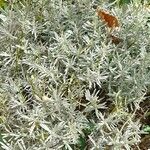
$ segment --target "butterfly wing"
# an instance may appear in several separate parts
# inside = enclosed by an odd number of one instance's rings
[[[104,22],[106,23],[109,28],[112,28],[119,27],[119,23],[118,19],[114,16],[100,9],[101,10],[97,10],[98,15],[103,21]]]

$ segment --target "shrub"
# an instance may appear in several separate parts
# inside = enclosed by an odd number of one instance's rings
[[[136,3],[131,3],[126,9],[114,7],[110,10],[118,17],[121,24],[120,31],[114,31],[115,35],[122,39],[121,43],[117,45],[113,44],[108,37],[106,25],[97,17],[96,12],[93,8],[95,1],[84,0],[78,1],[44,0],[34,1],[24,0],[13,3],[1,11],[0,34],[0,73],[1,77],[0,82],[0,112],[1,116],[0,121],[1,134],[2,136],[1,145],[2,149],[6,150],[10,149],[15,150],[24,150],[77,149],[104,149],[106,148],[116,150],[129,149],[140,142],[141,124],[139,120],[136,116],[136,110],[140,108],[140,103],[144,101],[148,92],[150,92],[150,70],[149,66],[150,60],[150,44],[149,40],[150,34],[150,26],[148,21],[149,13],[143,6]],[[109,9],[105,3],[96,3]]]

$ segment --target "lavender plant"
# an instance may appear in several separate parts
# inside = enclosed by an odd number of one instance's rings
[[[43,0],[35,1],[24,0],[11,2],[6,8],[1,10],[0,19],[0,85],[0,138],[1,149],[8,150],[53,150],[60,149],[65,150],[80,149],[105,149],[120,150],[124,149],[129,150],[140,142],[141,124],[138,118],[136,118],[136,111],[140,108],[139,104],[145,100],[145,96],[150,90],[150,71],[149,67],[150,59],[150,44],[149,40],[150,34],[150,26],[148,20],[149,14],[149,10],[135,2],[127,6],[126,11],[118,7],[111,8],[111,11],[117,15],[121,24],[120,31],[115,31],[116,35],[123,40],[119,45],[113,44],[107,35],[107,28],[102,21],[99,20],[93,7],[95,3],[109,9],[105,2],[98,2],[86,0],[75,1],[51,0]]]

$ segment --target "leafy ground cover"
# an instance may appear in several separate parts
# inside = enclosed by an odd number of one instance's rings
[[[150,148],[150,113],[150,103],[149,99],[150,93],[150,22],[150,11],[148,1],[142,1],[137,0],[129,1],[98,1],[82,0],[78,1],[66,0],[23,0],[11,2],[1,1],[0,28],[0,137],[1,149],[8,150],[49,150],[53,149],[72,150],[94,150],[99,149],[101,150],[146,149]],[[110,30],[107,23],[103,16],[99,17],[97,13],[97,6],[107,11],[111,14],[116,17],[119,23],[119,29],[117,28]]]

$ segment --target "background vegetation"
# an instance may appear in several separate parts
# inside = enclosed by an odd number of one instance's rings
[[[150,148],[149,140],[150,110],[149,94],[150,90],[150,25],[149,21],[150,15],[149,2],[139,0],[127,1],[118,0],[114,1],[79,0],[25,0],[7,1],[1,0],[0,29],[0,139],[1,149],[8,150],[50,150],[54,149],[71,150],[98,150],[96,149],[105,150],[122,150]],[[98,17],[96,13],[95,6],[99,6],[107,10],[117,17],[120,23],[120,30],[116,30],[112,33],[123,41],[116,46],[108,36],[108,31],[107,27]]]

